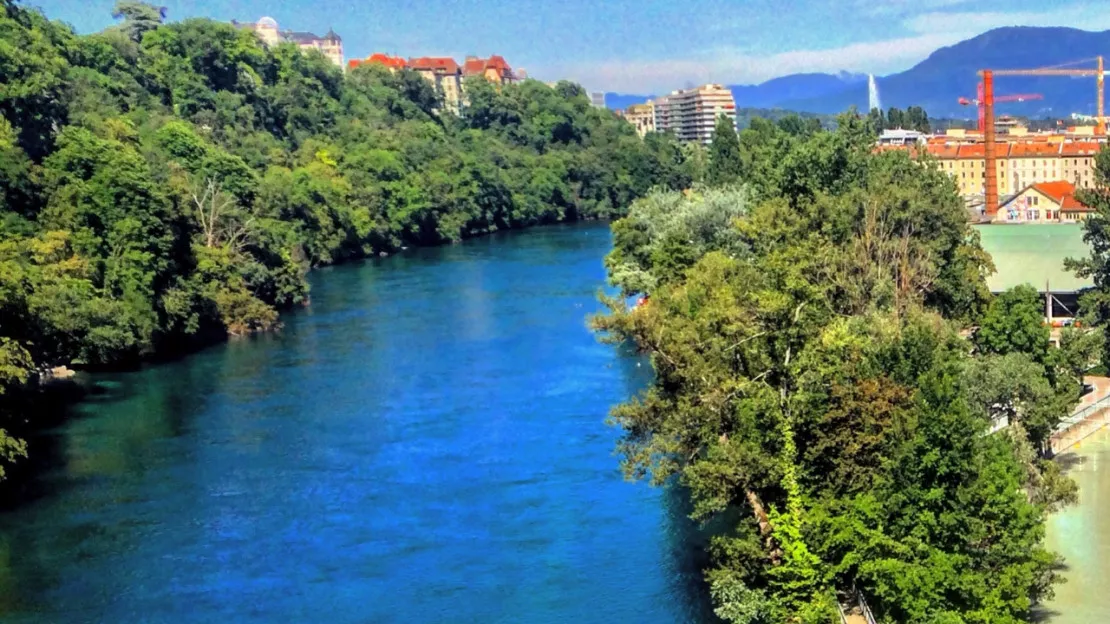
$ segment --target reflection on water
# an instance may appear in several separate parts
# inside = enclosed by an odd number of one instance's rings
[[[1063,573],[1068,582],[1057,587],[1055,599],[1046,605],[1039,614],[1039,621],[1054,624],[1092,624],[1110,622],[1110,498],[1110,429],[1104,429],[1081,443],[1073,452],[1059,458],[1069,466],[1069,474],[1079,485],[1080,503],[1053,515],[1048,522],[1047,544],[1050,549],[1064,556],[1066,566]]]
[[[611,243],[606,226],[594,224],[503,235],[448,248],[420,250],[379,261],[314,274],[313,306],[288,317],[284,332],[216,347],[184,360],[96,380],[102,393],[76,407],[70,419],[32,440],[32,450],[47,467],[29,483],[21,504],[0,514],[0,622],[258,622],[327,621],[331,624],[378,622],[707,622],[700,562],[689,549],[694,534],[681,493],[623,482],[611,451],[617,433],[602,423],[610,406],[642,388],[650,375],[647,364],[595,341],[584,324],[604,275],[601,258]]]

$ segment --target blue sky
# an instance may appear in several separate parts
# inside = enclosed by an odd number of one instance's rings
[[[221,20],[253,21],[265,14],[275,18],[283,28],[324,33],[331,26],[343,39],[347,58],[364,57],[379,50],[404,56],[442,55],[453,56],[501,54],[515,67],[525,67],[531,76],[547,80],[566,78],[577,80],[590,89],[646,94],[663,92],[706,81],[734,84],[753,83],[789,73],[841,70],[885,74],[907,69],[935,49],[1003,25],[1071,26],[1091,30],[1110,29],[1110,0],[713,0],[159,0],[168,7],[170,20],[201,16]],[[96,31],[110,24],[113,0],[24,0],[25,4],[41,7],[49,17],[71,23],[80,33]]]

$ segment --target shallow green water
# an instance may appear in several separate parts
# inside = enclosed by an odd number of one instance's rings
[[[981,237],[981,245],[993,258],[997,271],[987,279],[991,292],[999,292],[1021,284],[1029,284],[1043,291],[1047,282],[1052,292],[1071,292],[1093,285],[1089,279],[1080,279],[1064,268],[1064,260],[1069,257],[1080,258],[1089,255],[1089,248],[1082,238],[1082,230],[1080,224],[1042,224],[1002,225],[995,224],[975,226]]]
[[[1082,442],[1073,452],[1059,458],[1069,466],[1069,473],[1080,486],[1080,503],[1053,515],[1048,522],[1047,546],[1065,557],[1067,567],[1064,574],[1068,582],[1056,588],[1056,599],[1046,605],[1041,621],[1051,624],[1099,624],[1110,623],[1110,429],[1104,429]]]

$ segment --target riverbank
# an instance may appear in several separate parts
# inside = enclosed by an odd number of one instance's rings
[[[499,234],[448,247],[417,249],[393,257],[323,269],[313,274],[314,305],[285,316],[285,331],[213,346],[190,358],[131,372],[92,376],[99,393],[73,407],[68,419],[30,441],[50,452],[50,466],[34,480],[35,496],[20,508],[0,515],[0,623],[84,621],[259,622],[317,619],[324,608],[333,624],[373,621],[502,621],[665,624],[709,621],[690,509],[678,491],[625,482],[611,454],[617,431],[603,424],[609,408],[642,388],[652,373],[647,363],[598,342],[582,320],[599,306],[595,294],[604,283],[603,256],[612,238],[603,224],[576,224]]]
[[[68,405],[83,400],[88,396],[90,374],[137,372],[146,366],[168,364],[194,355],[214,346],[233,340],[249,340],[263,335],[281,332],[282,326],[279,322],[269,329],[241,335],[209,332],[193,340],[164,345],[141,358],[94,367],[80,367],[71,362],[54,363],[41,372],[34,375],[22,389],[13,388],[5,398],[10,413],[16,415],[7,422],[8,433],[21,439],[33,435],[42,428],[55,427]],[[417,245],[380,253],[348,258],[335,264],[313,267],[309,274],[345,266],[379,262],[400,254],[415,253],[423,249],[458,245],[479,239],[518,235],[532,230],[593,224],[597,228],[609,223],[609,218],[577,216],[574,221],[536,224],[483,233],[468,233],[463,240],[452,243]],[[43,468],[38,463],[29,470],[22,470],[17,466],[29,458],[21,458],[8,465],[6,478],[0,480],[0,506],[6,502],[1,499],[11,495],[11,489],[20,487],[19,481],[30,478]],[[311,307],[311,301],[307,300],[302,304],[291,304],[278,308],[277,312],[284,316]],[[64,379],[58,379],[52,372],[61,369],[65,370]]]

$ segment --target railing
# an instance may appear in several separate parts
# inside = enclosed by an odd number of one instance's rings
[[[857,591],[859,605],[868,624],[877,624],[877,623],[862,593]]]
[[[1110,424],[1110,395],[1109,395],[1071,414],[1058,425],[1050,440],[1051,449],[1054,454],[1062,452]]]

